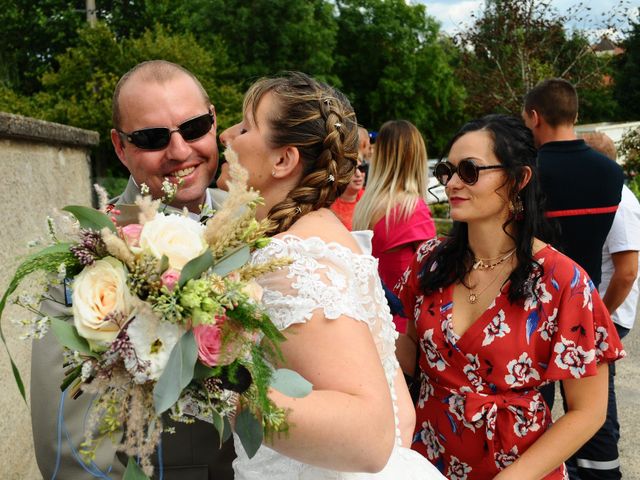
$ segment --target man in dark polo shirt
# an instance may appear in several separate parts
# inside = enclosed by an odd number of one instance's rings
[[[583,267],[597,287],[601,278],[601,259],[603,245],[610,229],[619,203],[624,179],[622,169],[613,161],[592,149],[581,139],[577,138],[574,128],[578,113],[578,99],[576,91],[572,84],[562,79],[549,79],[542,82],[529,91],[525,97],[522,115],[527,126],[532,130],[538,151],[538,164],[541,188],[546,197],[547,216],[555,222],[559,233],[556,246]],[[567,462],[572,480],[621,479],[616,436],[611,414],[616,405],[609,405],[605,425]],[[542,393],[549,404],[553,406],[553,387]]]

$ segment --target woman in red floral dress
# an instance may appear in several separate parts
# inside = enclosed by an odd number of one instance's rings
[[[421,390],[416,407],[417,417],[413,448],[431,460],[450,480],[568,479],[563,461],[591,437],[604,421],[606,411],[608,363],[624,356],[622,345],[593,283],[577,264],[537,238],[546,234],[535,170],[536,153],[530,132],[517,117],[493,115],[466,124],[451,142],[447,159],[436,166],[435,174],[447,190],[454,226],[449,237],[424,243],[396,289],[410,318],[408,332],[398,340],[398,356],[406,373],[412,374],[418,357]],[[567,395],[568,411],[551,427],[551,414],[538,390],[545,383],[561,380]]]

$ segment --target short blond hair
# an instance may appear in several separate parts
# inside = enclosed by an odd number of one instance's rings
[[[200,82],[193,73],[180,65],[164,60],[150,60],[138,64],[122,76],[115,87],[114,94],[112,100],[112,123],[114,128],[118,129],[121,127],[122,119],[119,101],[121,91],[125,84],[133,78],[141,77],[140,79],[147,82],[164,83],[174,79],[178,76],[183,74],[192,79],[200,92],[207,108],[211,104],[208,94]]]
[[[604,133],[600,132],[586,132],[579,135],[593,149],[605,155],[612,160],[616,161],[617,155],[617,149],[612,139]]]

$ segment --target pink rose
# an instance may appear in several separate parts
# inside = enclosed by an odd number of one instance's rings
[[[121,231],[125,241],[131,247],[138,247],[140,246],[139,242],[141,233],[143,226],[139,224],[130,224],[123,227]]]
[[[204,364],[211,367],[218,365],[219,363],[222,346],[222,333],[221,328],[217,325],[201,325],[195,326],[193,330],[198,349],[198,356],[200,361]]]
[[[161,276],[161,282],[169,291],[173,290],[180,277],[180,271],[170,268],[165,271]]]

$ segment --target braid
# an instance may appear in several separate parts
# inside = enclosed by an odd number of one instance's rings
[[[342,193],[350,181],[357,163],[357,144],[358,138],[357,123],[354,111],[346,98],[342,93],[301,73],[293,73],[286,77],[273,80],[259,92],[249,92],[255,106],[260,96],[269,91],[275,95],[280,107],[280,115],[272,120],[273,145],[293,145],[298,148],[303,165],[303,177],[297,186],[289,192],[285,199],[272,207],[268,215],[273,225],[268,234],[276,234],[287,230],[301,217],[313,211],[330,206]]]

